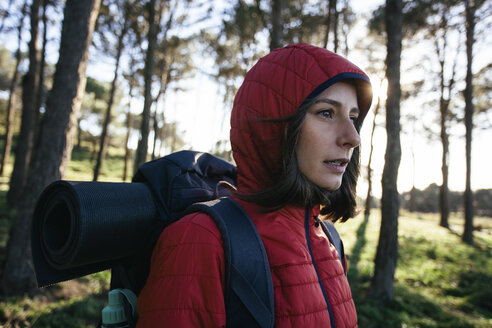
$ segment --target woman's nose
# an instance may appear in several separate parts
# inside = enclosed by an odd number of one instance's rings
[[[346,148],[354,148],[360,145],[360,136],[355,126],[353,121],[351,119],[347,119],[345,123],[342,125],[340,127],[338,140],[339,146]]]

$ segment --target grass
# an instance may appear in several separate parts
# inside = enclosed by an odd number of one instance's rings
[[[27,295],[23,297],[12,297],[0,299],[0,328],[6,328],[41,327],[45,328],[54,327],[80,328],[85,327],[96,327],[99,322],[102,308],[106,305],[111,271],[107,270],[81,278],[61,283],[41,289],[32,295]],[[70,180],[87,181],[92,180],[94,162],[91,151],[87,148],[73,150],[72,160],[69,164],[64,179]],[[8,188],[8,178],[0,177],[0,263],[3,263],[11,219],[16,214],[6,209],[6,195]],[[113,156],[110,149],[109,156],[103,163],[99,181],[121,181],[123,169],[123,156]],[[6,167],[6,172],[5,176],[9,176],[12,166],[11,160]]]
[[[72,155],[72,159],[68,164],[66,176],[64,177],[66,180],[83,181],[92,181],[93,177],[93,170],[95,163],[95,155],[87,148],[83,147],[80,149],[74,149]],[[122,178],[124,166],[124,155],[114,149],[110,148],[101,168],[98,180],[101,181],[116,181],[120,182]],[[131,178],[130,175],[127,179]],[[128,163],[131,165],[134,163]]]
[[[54,327],[69,327],[73,328],[84,327],[96,327],[99,321],[102,308],[106,305],[110,274],[109,271],[104,271],[74,280],[61,283],[41,289],[35,295],[20,297],[11,297],[0,301],[0,322],[6,323],[2,327],[41,327],[45,328]]]
[[[357,309],[360,328],[445,327],[463,328],[472,327],[492,327],[492,218],[475,218],[474,246],[465,245],[460,238],[463,227],[462,213],[453,214],[450,219],[450,230],[438,226],[438,216],[434,214],[411,213],[402,211],[399,220],[399,257],[394,286],[394,300],[384,307],[372,300],[368,295],[379,233],[380,215],[379,210],[373,210],[369,217],[359,216],[337,227],[344,241],[349,263],[348,275]],[[29,296],[0,299],[0,327],[95,327],[100,319],[100,311],[106,304],[110,275],[109,270],[44,288]],[[91,180],[93,163],[90,151],[84,149],[75,151],[65,179],[74,180]],[[5,209],[6,179],[5,179],[0,181],[0,261],[3,260],[12,213]],[[120,181],[124,163],[119,155],[110,158],[104,162],[101,181]]]
[[[458,216],[451,217],[452,229],[449,230],[438,226],[438,216],[434,214],[420,214],[401,212],[399,220],[399,258],[395,275],[394,292],[395,296],[393,301],[384,308],[369,298],[368,294],[379,232],[380,212],[375,209],[368,219],[360,216],[346,223],[337,225],[343,238],[349,259],[349,267],[348,276],[358,312],[360,327],[491,327],[492,323],[492,290],[491,286],[492,276],[492,236],[490,232],[492,225],[492,218],[475,218],[475,225],[482,227],[479,231],[475,231],[475,246],[470,246],[461,242],[462,219]]]

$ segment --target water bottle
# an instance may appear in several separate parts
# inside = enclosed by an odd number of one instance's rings
[[[134,322],[136,318],[136,305],[137,297],[131,290],[125,289],[113,289],[108,292],[108,304],[102,311],[102,328],[130,328],[130,322]],[[126,304],[130,305],[131,313],[127,313],[125,309]],[[130,314],[131,318],[128,317]]]

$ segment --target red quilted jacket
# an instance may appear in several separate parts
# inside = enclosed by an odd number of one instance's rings
[[[338,81],[349,78],[357,82],[357,91],[361,120],[366,115],[372,96],[367,76],[358,68],[343,58],[324,49],[302,44],[297,44],[276,50],[261,59],[247,74],[244,81],[235,98],[231,121],[231,144],[238,171],[238,193],[248,193],[268,188],[277,177],[280,154],[286,123],[258,121],[258,118],[276,118],[290,116],[308,96],[314,96]],[[306,218],[304,208],[288,206],[277,211],[266,214],[256,205],[239,201],[254,222],[264,244],[268,256],[274,287],[275,327],[331,327],[331,319],[337,328],[357,327],[357,317],[348,282],[334,246],[330,243],[320,227],[316,227],[314,218],[319,212],[319,208],[310,209]],[[138,299],[139,327],[222,327],[226,325],[224,298],[224,253],[220,231],[211,218],[204,214],[198,213],[189,215],[168,227],[162,233],[153,252],[150,275]]]

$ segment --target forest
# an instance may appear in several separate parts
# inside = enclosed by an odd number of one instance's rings
[[[4,0],[0,6],[0,327],[94,327],[106,296],[110,274],[106,271],[62,285],[39,289],[34,276],[30,242],[31,221],[36,202],[45,187],[57,180],[130,182],[139,165],[182,149],[206,151],[232,162],[231,148],[228,140],[230,112],[234,97],[246,72],[261,57],[272,50],[293,43],[308,43],[329,49],[354,61],[370,76],[374,92],[373,103],[361,132],[362,167],[357,190],[359,215],[340,227],[350,265],[348,276],[357,307],[360,327],[486,327],[492,325],[492,293],[488,285],[492,275],[492,174],[487,161],[492,159],[487,141],[492,137],[492,34],[492,2],[484,0],[372,0],[236,0],[232,1],[212,0]],[[450,265],[468,267],[468,273]]]

